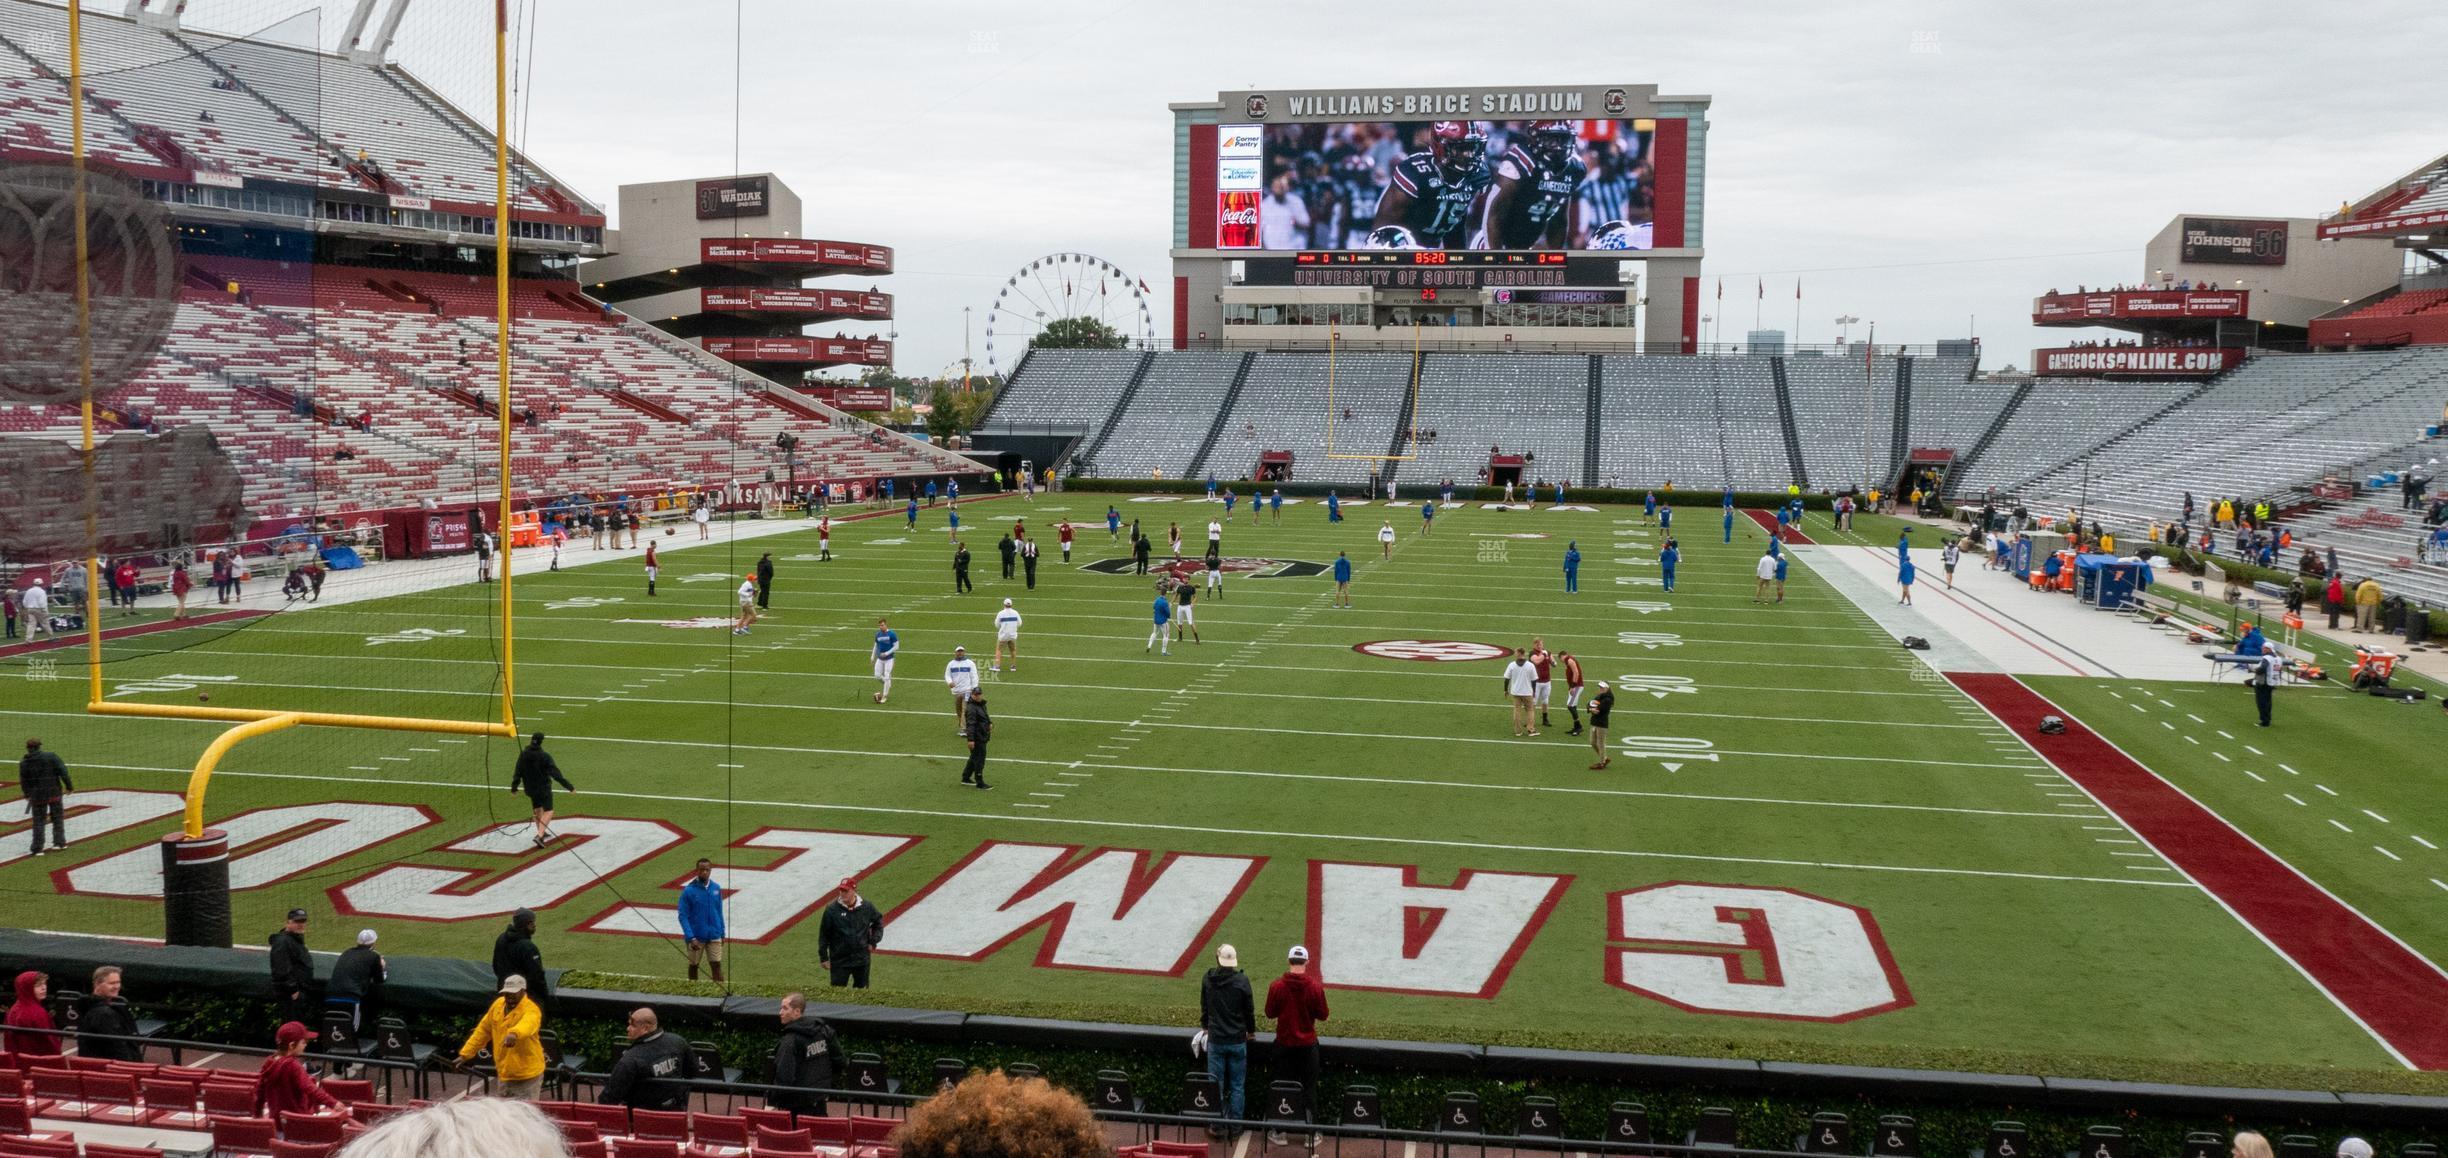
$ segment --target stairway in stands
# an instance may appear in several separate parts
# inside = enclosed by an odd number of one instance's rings
[[[1811,486],[1801,445],[1784,358],[1778,355],[1770,359],[1779,420],[1790,461],[1793,478],[1802,489],[1809,490]]]
[[[2033,384],[2027,382],[2018,386],[1994,419],[1969,450],[1961,456],[1948,472],[1949,480],[1967,477],[1970,467],[1981,458],[2004,429],[2033,390]]]
[[[1603,430],[1601,415],[1603,392],[1603,359],[1601,355],[1588,355],[1587,387],[1582,486],[1597,487],[1600,471],[1600,440]]]
[[[1256,352],[1248,352],[1242,356],[1225,395],[1217,406],[1215,418],[1182,478],[1190,479],[1201,478],[1211,451],[1225,427],[1228,415],[1232,413],[1243,390],[1255,361]]]
[[[1912,384],[1915,360],[1911,355],[1905,355],[1898,358],[1892,412],[1891,449],[1887,475],[1891,479],[1902,475],[1909,461]]]
[[[1157,356],[1152,351],[1143,354],[1135,366],[1129,380],[1083,454],[1087,461],[1094,463],[1098,461],[1098,456],[1143,385]]]

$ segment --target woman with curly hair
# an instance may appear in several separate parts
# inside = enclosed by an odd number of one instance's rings
[[[1038,1078],[1013,1079],[999,1071],[973,1074],[934,1097],[916,1106],[890,1139],[903,1158],[1111,1158],[1114,1152],[1102,1128],[1079,1098]]]

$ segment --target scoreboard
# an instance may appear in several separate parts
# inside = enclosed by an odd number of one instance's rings
[[[1505,266],[1514,267],[1565,266],[1570,259],[1568,254],[1556,251],[1493,251],[1414,249],[1389,249],[1384,250],[1300,251],[1291,258],[1295,267],[1346,266]]]

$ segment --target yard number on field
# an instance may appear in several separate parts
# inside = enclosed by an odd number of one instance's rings
[[[423,643],[439,639],[466,635],[464,629],[409,628],[394,633],[365,636],[368,646],[408,643]]]

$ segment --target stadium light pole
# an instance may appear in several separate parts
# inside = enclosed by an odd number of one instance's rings
[[[99,703],[103,699],[101,638],[98,596],[100,583],[96,490],[89,245],[83,103],[80,3],[68,4],[69,105],[71,109],[73,226],[76,329],[80,379],[81,468],[83,473],[87,579],[81,609],[86,625],[88,662],[88,703]]]
[[[499,442],[497,533],[500,537],[499,617],[502,646],[502,722],[516,736],[513,675],[512,557],[508,539],[512,509],[511,470],[511,280],[507,134],[508,130],[507,78],[508,0],[495,0],[496,138],[496,280],[498,387],[496,398]]]

